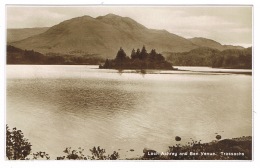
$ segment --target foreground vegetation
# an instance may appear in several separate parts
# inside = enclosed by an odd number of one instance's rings
[[[177,136],[175,138],[175,145],[169,147],[168,151],[164,152],[158,152],[154,150],[145,148],[143,151],[143,156],[135,158],[130,158],[130,160],[252,160],[252,137],[242,137],[238,138],[228,139],[221,140],[221,135],[217,135],[215,140],[209,143],[201,143],[201,141],[196,141],[191,138],[191,142],[186,143],[184,146],[179,143],[181,141],[181,137]],[[41,151],[32,154],[32,146],[30,142],[23,135],[22,131],[15,128],[10,129],[7,124],[6,129],[6,158],[9,160],[49,160],[50,158],[49,154],[45,152]],[[56,160],[115,160],[120,159],[119,153],[115,151],[111,154],[107,155],[105,150],[100,147],[95,147],[90,149],[91,155],[84,155],[84,148],[72,149],[69,147],[65,148],[63,156],[56,157]]]
[[[216,138],[219,140],[215,140],[209,143],[201,143],[201,141],[197,141],[193,140],[184,145],[178,144],[169,147],[168,151],[166,152],[157,153],[157,155],[148,155],[148,152],[142,157],[135,159],[146,160],[182,160],[251,160],[252,158],[252,138],[251,136],[247,137],[244,137],[229,139],[220,140],[221,136],[217,134]]]
[[[41,159],[48,160],[50,159],[50,155],[45,152],[41,151],[35,153],[31,153],[32,151],[32,146],[30,142],[24,136],[21,130],[19,130],[16,128],[10,129],[7,124],[6,127],[6,158],[9,160],[37,160]],[[71,147],[67,147],[63,152],[66,154],[63,156],[56,157],[56,160],[115,160],[119,158],[119,154],[115,151],[111,154],[106,155],[106,151],[100,147],[96,147],[94,146],[91,150],[90,148],[91,155],[86,157],[83,153],[84,149],[80,148],[76,149],[71,149]]]

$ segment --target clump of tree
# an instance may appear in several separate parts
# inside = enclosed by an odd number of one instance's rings
[[[28,155],[30,154],[32,145],[28,141],[28,139],[24,138],[24,136],[21,130],[17,130],[16,127],[11,130],[9,128],[7,124],[6,129],[6,157],[10,160],[25,160]]]
[[[41,64],[45,62],[45,56],[42,54],[33,50],[24,50],[8,45],[7,48],[7,64]]]
[[[107,155],[104,154],[106,153],[105,149],[100,148],[100,146],[96,147],[95,146],[91,149],[90,149],[92,156],[89,158],[92,160],[117,160],[119,157],[119,153],[115,151],[111,154]]]
[[[91,54],[89,55],[85,54],[80,56],[78,55],[73,55],[74,52],[71,54],[48,53],[44,54],[37,52],[33,50],[23,50],[10,45],[8,45],[7,48],[7,64],[26,64],[47,65],[95,65],[99,64],[104,61],[104,60],[96,55]]]
[[[179,66],[206,66],[216,68],[227,68],[248,69],[252,69],[252,48],[240,49],[229,49],[221,51],[215,49],[203,47],[202,47],[189,51],[190,52],[174,53],[165,53],[167,60],[173,63],[174,65]]]
[[[67,155],[65,156],[57,157],[57,160],[88,160],[88,159],[83,153],[84,149],[83,149],[79,147],[78,150],[71,150],[71,147],[67,147],[63,152]]]
[[[8,160],[29,160],[30,158],[31,157],[27,157],[31,154],[32,147],[31,143],[24,137],[23,132],[15,127],[12,129],[9,128],[7,124],[6,126],[6,156]],[[36,160],[41,159],[48,160],[50,159],[49,155],[45,152],[40,151],[32,154],[32,159]]]
[[[252,69],[252,47],[243,50],[233,49],[231,49],[225,50],[212,56],[212,67],[215,68],[221,67],[228,68],[248,69]]]
[[[101,64],[99,63],[106,61],[98,55],[92,54],[81,53],[83,54],[81,55],[74,55],[72,54],[76,52],[70,52],[70,54],[51,53],[46,53],[47,60],[45,64],[54,64],[71,65],[96,65]],[[62,60],[58,61],[52,61],[56,58],[62,58]],[[51,59],[49,58],[52,58],[52,60]]]
[[[115,59],[110,60],[108,59],[106,60],[104,65],[100,65],[101,70],[102,69],[156,69],[173,70],[172,64],[165,60],[165,58],[159,53],[157,53],[155,49],[152,49],[150,53],[148,53],[144,45],[141,50],[137,48],[136,52],[134,48],[132,51],[130,57],[126,55],[125,51],[121,48],[119,50],[116,55]]]
[[[91,155],[89,156],[90,155],[85,156],[83,152],[85,150],[79,147],[78,150],[72,150],[71,147],[66,148],[63,152],[67,155],[65,156],[57,157],[57,160],[116,160],[120,157],[119,156],[118,152],[115,151],[111,154],[106,155],[105,153],[106,153],[105,149],[102,149],[100,146],[96,147],[94,146],[91,150],[90,148]]]
[[[18,130],[16,127],[11,130],[8,126],[7,124],[6,127],[6,156],[8,160],[49,160],[50,158],[49,154],[41,151],[34,153],[31,154],[32,148],[32,146],[30,142],[24,136],[21,130]],[[115,151],[111,154],[105,155],[106,151],[99,146],[97,147],[94,146],[91,150],[90,148],[91,155],[90,156],[86,155],[84,155],[84,149],[80,147],[76,150],[72,150],[71,147],[67,147],[63,152],[67,155],[61,156],[56,158],[56,160],[117,160],[119,157],[119,153]]]

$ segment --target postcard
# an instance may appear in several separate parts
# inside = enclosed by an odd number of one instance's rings
[[[252,6],[248,5],[213,6],[135,5],[74,6],[6,5],[6,12],[6,117],[6,160],[252,160],[253,154],[252,141],[253,137],[252,78]]]

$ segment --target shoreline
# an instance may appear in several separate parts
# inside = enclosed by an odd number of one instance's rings
[[[176,66],[177,68],[174,67],[173,70],[154,69],[100,69],[98,66],[100,65],[88,65],[78,64],[80,65],[74,64],[69,65],[67,64],[62,65],[60,64],[49,64],[51,65],[44,64],[46,65],[40,64],[6,64],[6,66],[49,66],[97,66],[95,67],[87,68],[90,69],[109,70],[115,70],[120,72],[118,73],[133,73],[152,74],[190,74],[192,73],[201,74],[205,73],[210,74],[237,74],[252,75],[252,69],[225,69],[226,71],[221,70],[221,68],[220,68],[202,67],[204,68],[209,68],[213,70],[196,70],[184,69],[180,69],[182,66]],[[201,68],[201,66],[184,66],[183,67],[196,68]],[[190,72],[188,73],[174,73],[176,72]],[[166,73],[168,72],[175,72],[173,73]]]
[[[213,140],[212,142],[204,143],[197,142],[197,141],[190,143],[190,145],[184,145],[176,144],[176,146],[169,146],[169,151],[163,151],[158,152],[154,150],[150,149],[144,151],[144,155],[140,157],[130,158],[124,158],[127,160],[252,160],[252,136],[243,136],[243,137],[227,139],[219,140]]]

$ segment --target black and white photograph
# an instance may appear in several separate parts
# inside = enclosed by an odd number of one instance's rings
[[[86,5],[79,6],[67,5],[6,5],[6,67],[5,156],[6,160],[144,160],[227,160],[252,161],[253,155],[253,54],[253,5],[247,5],[156,5],[112,5],[108,6]]]

